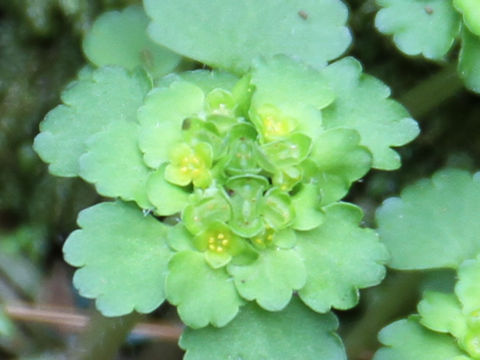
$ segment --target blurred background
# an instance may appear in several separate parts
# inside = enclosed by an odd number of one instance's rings
[[[63,262],[61,249],[64,241],[74,227],[78,211],[101,201],[91,186],[77,179],[66,179],[50,176],[45,165],[32,150],[32,142],[41,120],[49,110],[58,104],[60,92],[74,77],[85,62],[81,49],[82,34],[87,30],[97,15],[106,10],[120,8],[139,1],[130,0],[0,0],[0,359],[80,359],[90,346],[108,347],[107,340],[100,346],[95,341],[108,329],[114,329],[117,320],[103,320],[94,313],[91,302],[78,296],[71,285],[72,269]],[[397,194],[404,186],[445,166],[453,166],[472,170],[479,169],[480,137],[476,136],[480,128],[480,102],[479,97],[460,88],[437,107],[419,111],[428,99],[415,97],[415,87],[445,69],[448,64],[435,64],[420,58],[408,58],[398,52],[387,38],[374,30],[375,2],[370,0],[350,0],[350,25],[355,39],[348,53],[363,62],[365,71],[379,78],[392,88],[393,96],[409,107],[420,124],[423,133],[411,144],[400,150],[404,164],[401,170],[390,172],[373,171],[354,186],[347,199],[359,205],[365,210],[365,226],[374,226],[374,211],[384,199]],[[382,285],[364,292],[359,306],[351,311],[338,313],[342,324],[340,331],[352,359],[370,359],[376,347],[375,336],[379,329],[394,319],[414,311],[420,292],[427,287],[450,287],[452,275],[447,272],[434,272],[422,275],[391,272]],[[173,308],[165,305],[147,318],[137,319],[140,327],[132,333],[118,355],[118,359],[181,359],[182,353],[175,343],[180,328]],[[88,316],[93,316],[98,331],[86,329]],[[390,303],[389,308],[380,308],[388,299]],[[96,358],[107,359],[100,351]],[[459,79],[451,78],[452,84],[457,84]]]

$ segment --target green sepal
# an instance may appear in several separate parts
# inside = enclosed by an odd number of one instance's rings
[[[465,24],[474,35],[480,36],[480,3],[476,0],[453,0],[453,4],[458,11],[463,14],[463,19]]]
[[[142,155],[137,145],[138,135],[138,124],[131,122],[120,120],[111,123],[102,131],[90,137],[87,142],[88,151],[79,158],[80,176],[87,181],[94,184],[98,193],[108,197],[119,197],[127,201],[136,201],[139,206],[145,209],[152,209],[152,205],[147,197],[146,186],[151,170],[144,164]]]
[[[357,130],[361,137],[361,144],[368,148],[373,156],[373,168],[385,170],[392,170],[400,167],[400,156],[390,147],[401,146],[413,140],[419,133],[418,125],[409,115],[406,109],[399,103],[389,98],[390,94],[390,89],[378,79],[363,73],[361,64],[355,59],[351,57],[346,57],[330,65],[323,70],[323,74],[329,81],[333,88],[336,95],[335,102],[322,111],[324,127],[328,129],[340,127],[344,127]]]
[[[44,161],[50,164],[49,169],[52,174],[59,176],[73,177],[79,174],[78,158],[86,151],[86,141],[93,135],[105,128],[109,123],[123,119],[127,121],[135,121],[137,110],[142,103],[145,95],[151,87],[151,82],[142,72],[131,74],[119,67],[104,67],[85,75],[80,79],[71,83],[62,94],[62,100],[65,105],[59,105],[49,112],[40,125],[40,133],[35,137],[34,149]]]
[[[469,172],[456,169],[444,169],[434,174],[431,179],[423,179],[403,190],[399,198],[388,198],[377,211],[376,218],[381,239],[386,245],[392,256],[389,264],[392,268],[405,270],[443,268],[457,268],[464,260],[472,258],[480,249],[480,224],[477,220],[476,215],[480,210],[480,179],[479,175],[472,176]]]
[[[145,216],[139,208],[131,204],[120,202],[106,202],[94,206],[80,212],[78,222],[81,229],[73,232],[68,238],[63,249],[65,260],[74,267],[81,267],[75,273],[73,280],[74,285],[82,296],[96,299],[96,306],[104,316],[120,316],[135,311],[142,313],[148,313],[156,309],[165,299],[163,283],[167,269],[167,264],[172,254],[165,241],[166,233],[166,226],[151,216]]]
[[[264,359],[273,360],[317,360],[321,359],[330,360],[347,360],[343,345],[339,337],[335,332],[338,326],[338,321],[332,313],[321,315],[315,314],[294,297],[288,306],[280,312],[267,312],[252,302],[242,307],[237,317],[229,324],[222,328],[209,327],[197,330],[187,328],[182,335],[179,343],[182,348],[186,350],[185,360],[220,360],[231,359],[254,360]]]
[[[385,347],[381,348],[375,355],[373,360],[405,360],[410,359],[433,360],[471,360],[460,350],[452,336],[431,331],[419,324],[419,316],[410,316],[409,318],[397,321],[389,325],[380,331],[379,336],[379,340]]]
[[[255,300],[263,308],[270,311],[278,311],[284,308],[289,302],[292,296],[293,291],[302,288],[306,280],[306,274],[304,265],[300,256],[293,250],[268,249],[262,251],[256,261],[246,266],[242,266],[228,265],[227,270],[233,278],[237,289],[241,296],[247,300]]]
[[[292,204],[290,196],[288,193],[284,192],[277,188],[270,188],[265,195],[262,204],[261,213],[266,224],[275,230],[280,230],[285,228],[293,222],[295,218],[295,210]]]
[[[320,209],[321,200],[320,199],[320,194],[317,185],[313,184],[303,184],[299,191],[292,196],[292,204],[295,210],[296,215],[292,227],[296,230],[306,231],[311,230],[321,225],[325,219],[325,215]]]
[[[183,138],[188,144],[195,145],[201,143],[205,143],[211,146],[213,159],[216,160],[223,156],[225,147],[224,140],[211,119],[206,119],[209,121],[204,121],[198,118],[193,117],[191,118],[186,118],[182,124],[182,130]]]
[[[236,103],[233,97],[232,93],[224,89],[217,88],[212,90],[207,94],[206,99],[206,110],[211,113],[215,115],[222,115],[228,117],[234,117],[236,108]]]
[[[230,178],[226,184],[227,191],[230,193],[230,201],[232,208],[232,217],[229,224],[234,232],[240,236],[249,238],[255,236],[264,230],[264,224],[261,217],[261,204],[263,193],[268,187],[268,183],[267,179],[261,176],[249,175],[245,176],[235,176]]]
[[[254,127],[248,124],[238,124],[230,129],[229,134],[229,141],[230,145],[224,167],[227,173],[234,176],[236,175],[257,174],[261,171],[261,162],[263,158],[259,152],[258,146],[256,140],[257,134]]]
[[[231,259],[232,261],[232,256],[228,253],[218,253],[210,251],[206,251],[204,254],[206,262],[213,268],[216,269],[223,267],[230,263]]]
[[[138,111],[138,120],[140,124],[139,146],[144,154],[144,159],[147,165],[155,169],[159,168],[163,163],[167,162],[169,153],[176,143],[182,142],[182,125],[185,118],[193,116],[203,110],[204,100],[204,93],[200,88],[190,83],[183,81],[175,81],[165,88],[156,88],[149,93],[145,99],[144,104]]]
[[[192,3],[186,0],[165,0],[160,2],[155,0],[145,0],[144,5],[147,15],[153,20],[148,29],[150,35],[154,41],[180,54],[216,68],[226,69],[241,74],[248,70],[253,60],[260,56],[270,57],[280,53],[298,58],[314,67],[321,68],[330,60],[338,57],[345,51],[352,39],[345,25],[348,13],[347,7],[341,2],[324,0],[304,2],[298,0],[280,3],[275,0],[265,0],[260,3],[254,0],[245,0],[241,2],[227,0],[217,3],[201,0]]]
[[[461,24],[461,19],[450,1],[438,0],[377,0],[377,3],[383,8],[377,13],[375,24],[379,31],[385,34],[394,35],[393,39],[397,47],[403,52],[408,55],[417,55],[421,54],[427,58],[437,60],[443,60],[445,56],[452,46],[460,30]]]
[[[462,35],[462,45],[459,56],[458,68],[458,72],[467,87],[475,92],[480,93],[480,36],[476,36],[464,28]]]
[[[307,271],[307,281],[305,286],[298,292],[302,300],[315,311],[326,312],[332,307],[339,309],[348,309],[356,305],[359,299],[359,289],[375,285],[381,281],[385,275],[385,269],[383,265],[388,259],[388,254],[383,244],[379,242],[377,234],[372,230],[359,227],[363,212],[356,206],[346,203],[335,203],[324,208],[325,214],[325,220],[323,224],[313,230],[304,232],[296,232],[297,238],[296,249],[302,257]]]
[[[466,330],[466,319],[462,312],[462,306],[454,294],[427,291],[418,305],[418,311],[420,316],[419,320],[421,324],[434,331],[445,333],[449,333],[458,338],[464,337]]]
[[[166,279],[166,292],[168,301],[172,304],[177,306],[177,310],[182,321],[188,326],[194,328],[200,328],[211,324],[218,327],[224,326],[234,318],[243,302],[239,296],[230,277],[223,268],[215,269],[207,264],[202,253],[190,251],[183,251],[174,255],[168,265],[168,273]]]
[[[95,21],[84,37],[83,44],[83,50],[88,59],[94,64],[99,67],[106,65],[118,65],[131,70],[135,69],[138,66],[142,66],[156,77],[162,76],[172,71],[180,61],[181,57],[165,48],[156,44],[149,39],[146,32],[148,23],[148,19],[141,6],[130,6],[121,11],[111,11],[104,13],[99,17]]]
[[[267,248],[271,248],[290,249],[294,247],[296,243],[296,237],[295,232],[292,228],[287,228],[282,230],[276,231],[268,226],[263,232],[252,238],[250,240],[253,246],[258,249],[262,250]]]
[[[292,166],[300,164],[304,160],[306,159],[309,154],[312,147],[312,138],[300,133],[295,133],[285,138],[262,145],[262,150],[272,164],[279,168]]]
[[[146,189],[148,198],[154,207],[155,214],[162,216],[169,216],[181,212],[188,204],[190,193],[183,188],[172,184],[166,181],[164,174],[166,164],[164,165],[157,170],[151,173],[146,184]]]
[[[191,196],[190,203],[182,212],[182,219],[185,226],[192,234],[197,234],[209,227],[210,224],[214,222],[227,222],[231,217],[232,210],[226,195],[222,190],[212,189],[208,189],[205,191],[198,191]]]

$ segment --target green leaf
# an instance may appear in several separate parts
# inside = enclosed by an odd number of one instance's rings
[[[165,179],[164,174],[165,166],[163,166],[152,173],[147,180],[146,187],[148,198],[155,208],[155,214],[162,216],[166,216],[181,212],[188,204],[188,198],[190,194],[182,188],[169,183]]]
[[[477,257],[475,260],[467,260],[458,268],[458,277],[459,279],[455,287],[455,292],[463,307],[464,313],[469,314],[475,311],[477,314],[480,309],[480,258]]]
[[[461,305],[454,294],[427,291],[418,305],[418,311],[420,315],[420,323],[430,329],[438,332],[449,333],[453,334],[457,338],[462,337],[466,331],[466,319],[463,314]]]
[[[34,149],[44,161],[50,164],[49,169],[53,175],[68,177],[77,176],[79,172],[78,158],[86,151],[86,142],[90,136],[95,134],[112,122],[120,120],[135,121],[137,109],[143,102],[143,98],[152,85],[144,74],[136,73],[132,75],[123,69],[116,67],[105,67],[92,72],[90,76],[86,75],[81,79],[70,84],[62,94],[62,100],[65,105],[60,105],[49,112],[40,126],[41,133],[35,138]]]
[[[229,265],[227,269],[234,279],[235,285],[241,296],[248,300],[255,300],[263,308],[270,311],[277,311],[283,309],[289,302],[292,296],[292,292],[301,288],[305,283],[306,277],[305,268],[302,260],[298,254],[292,250],[271,249],[262,251],[256,261],[246,266],[241,266]]]
[[[141,210],[133,205],[121,202],[109,202],[96,205],[79,213],[78,224],[83,229],[74,231],[68,238],[63,248],[65,259],[68,263],[76,267],[81,267],[75,273],[73,281],[82,296],[89,298],[96,298],[96,307],[106,316],[118,316],[130,313],[134,310],[141,313],[147,313],[152,311],[162,304],[165,298],[163,283],[167,269],[167,264],[171,254],[165,240],[165,225],[150,216],[144,216]]]
[[[457,10],[463,14],[463,18],[464,22],[471,32],[479,36],[480,36],[480,3],[476,0],[453,0],[453,4]]]
[[[147,165],[155,169],[159,168],[162,164],[168,161],[170,152],[175,144],[182,141],[182,135],[181,130],[184,119],[197,113],[203,110],[204,96],[203,91],[196,86],[184,81],[177,81],[164,88],[156,88],[150,92],[146,98],[143,106],[138,109],[138,120],[140,124],[139,146],[144,154],[144,159]]]
[[[104,196],[113,197],[119,197],[126,201],[135,200],[140,207],[147,209],[153,207],[147,198],[146,189],[146,183],[151,171],[144,165],[142,154],[138,147],[138,123],[121,120],[109,124],[105,129],[89,138],[87,142],[88,151],[79,158],[80,170],[80,177],[94,184],[98,193]]]
[[[239,315],[229,324],[222,328],[209,327],[197,330],[187,328],[180,339],[180,346],[186,350],[185,360],[220,360],[231,359],[254,360],[346,360],[343,344],[338,336],[334,332],[338,326],[337,318],[331,313],[320,315],[314,313],[303,305],[298,299],[294,298],[282,312],[267,312],[260,308],[254,303],[250,303],[241,308]]]
[[[166,291],[168,301],[177,307],[178,313],[185,324],[193,328],[199,328],[211,324],[218,327],[224,326],[234,318],[243,302],[239,296],[231,279],[224,268],[214,269],[207,264],[202,253],[190,251],[182,251],[173,256],[168,266],[169,272],[166,279]]]
[[[335,96],[330,86],[323,75],[316,70],[284,56],[277,56],[266,61],[256,61],[253,69],[251,83],[256,87],[252,97],[252,120],[257,126],[265,137],[271,137],[268,121],[278,121],[276,114],[265,113],[265,107],[271,107],[282,116],[293,122],[292,129],[296,128],[313,138],[322,130],[321,122],[315,120],[321,119],[319,114],[312,118],[312,109],[320,110],[331,104]]]
[[[12,338],[15,335],[16,331],[17,331],[13,322],[8,316],[5,312],[1,306],[0,308],[0,339],[4,340],[8,338]]]
[[[182,80],[193,84],[199,87],[206,94],[215,89],[222,89],[229,90],[233,89],[239,78],[235,75],[229,72],[215,69],[216,70],[210,70],[196,69],[198,70],[187,71],[179,73],[172,73],[160,79],[158,86],[161,87],[167,87],[174,82]]]
[[[458,71],[466,86],[470,89],[480,94],[480,37],[472,34],[468,30],[464,29],[462,36],[462,45],[459,56]]]
[[[390,266],[396,269],[424,269],[448,267],[456,268],[466,259],[471,258],[480,251],[480,223],[477,218],[480,208],[480,178],[477,174],[472,178],[471,174],[465,171],[453,169],[447,169],[438,172],[430,179],[424,179],[408,187],[402,191],[400,198],[391,198],[386,200],[378,210],[376,216],[379,234],[392,255]]]
[[[216,68],[226,69],[238,73],[246,72],[253,59],[259,56],[269,57],[278,54],[293,56],[315,67],[323,67],[326,62],[339,56],[344,52],[350,43],[351,37],[345,25],[348,13],[346,6],[339,0],[317,0],[280,2],[273,0],[258,1],[252,0],[237,1],[229,0],[218,2],[200,0],[193,3],[187,0],[145,0],[144,5],[147,13],[153,20],[149,27],[149,33],[154,41],[178,53]]]
[[[353,58],[348,57],[334,63],[327,67],[323,72],[332,85],[337,96],[333,104],[322,111],[323,117],[323,123],[326,128],[346,127],[357,130],[361,137],[361,144],[368,148],[373,156],[373,168],[385,170],[392,170],[400,167],[400,156],[390,147],[402,146],[416,137],[419,132],[418,124],[409,117],[407,110],[400,104],[389,98],[390,94],[389,88],[379,80],[369,75],[362,73],[362,68],[359,62]]]
[[[346,195],[353,181],[357,180],[366,174],[370,169],[372,162],[372,157],[369,151],[364,147],[359,144],[361,140],[357,131],[343,128],[339,128],[329,130],[321,134],[316,141],[310,157],[314,161],[317,168],[317,173],[314,181],[318,183],[321,199],[320,205],[324,206],[340,199]]]
[[[191,203],[182,211],[182,219],[185,226],[192,234],[196,234],[208,228],[210,224],[217,221],[222,222],[226,222],[230,219],[232,210],[226,195],[223,190],[216,189],[212,189],[204,192],[196,192],[190,200]]]
[[[170,72],[176,67],[180,60],[180,56],[154,43],[147,35],[146,31],[148,23],[148,19],[143,10],[140,6],[131,6],[121,11],[110,11],[103,14],[96,20],[85,36],[83,43],[83,50],[88,59],[94,64],[99,67],[106,65],[118,65],[131,70],[135,69],[138,66],[142,66],[150,72],[153,76],[158,77],[162,76]]]
[[[370,229],[365,229],[358,226],[362,217],[362,211],[356,206],[345,203],[336,203],[324,208],[326,216],[324,223],[312,231],[302,232],[297,232],[297,250],[304,260],[307,273],[307,283],[299,292],[300,297],[309,307],[319,312],[326,312],[332,307],[340,309],[347,309],[356,305],[359,298],[358,289],[378,284],[383,278],[385,274],[385,269],[383,265],[388,259],[388,255],[383,245],[378,240],[376,233]]]
[[[435,360],[467,360],[464,354],[457,346],[454,338],[448,335],[434,332],[425,328],[418,323],[418,317],[412,316],[407,319],[401,320],[393,323],[380,331],[379,339],[385,347],[380,349],[375,355],[373,360]]]
[[[325,219],[325,215],[320,209],[320,194],[318,190],[318,187],[313,184],[304,184],[300,190],[292,197],[292,202],[296,215],[292,227],[297,230],[305,231],[314,229],[323,223]]]
[[[191,233],[187,230],[182,222],[178,222],[175,226],[167,228],[167,241],[170,247],[175,250],[179,252],[179,251],[190,250],[195,250],[193,243],[193,239]]]
[[[460,17],[453,7],[451,1],[439,0],[377,0],[377,2],[382,8],[377,14],[375,21],[376,26],[383,34],[394,35],[393,39],[396,45],[400,50],[408,55],[416,55],[421,54],[429,59],[442,60],[453,44],[460,30],[461,22]]]

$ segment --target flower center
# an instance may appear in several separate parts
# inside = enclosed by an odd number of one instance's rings
[[[208,249],[217,253],[222,253],[229,249],[228,248],[230,244],[230,238],[227,233],[226,235],[224,232],[220,232],[213,234],[208,237]]]

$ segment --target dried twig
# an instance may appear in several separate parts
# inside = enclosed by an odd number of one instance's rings
[[[17,304],[4,305],[4,312],[13,320],[29,322],[35,322],[54,325],[66,331],[81,332],[87,328],[90,317],[68,308],[52,306],[32,306],[22,303]],[[177,341],[182,331],[180,326],[171,324],[164,322],[157,322],[153,323],[141,323],[134,327],[131,334],[169,341]]]

